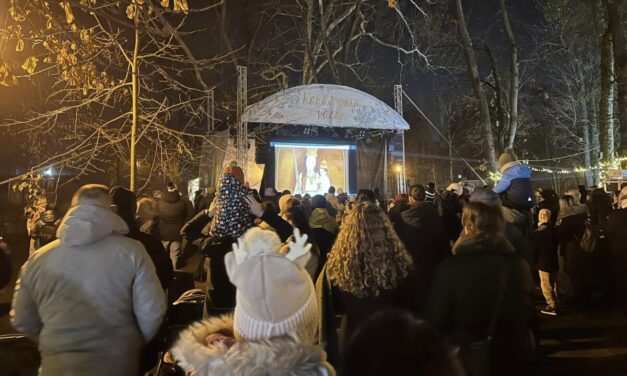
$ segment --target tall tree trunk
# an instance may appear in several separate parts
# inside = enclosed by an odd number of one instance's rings
[[[600,136],[599,125],[598,106],[598,102],[595,102],[593,96],[590,96],[590,101],[588,106],[590,122],[591,138],[592,147],[591,158],[591,162],[593,166],[598,166],[600,162]],[[594,184],[597,185],[600,183],[600,172],[597,168],[594,172]]]
[[[612,156],[611,152],[612,148],[609,133],[610,129],[609,105],[611,86],[611,69],[612,63],[611,54],[612,50],[611,41],[611,33],[607,30],[602,34],[600,46],[601,50],[600,71],[599,113],[599,124],[600,138],[602,158],[603,162],[607,162],[611,160]]]
[[[588,93],[586,84],[583,76],[582,67],[578,65],[579,84],[580,82],[577,101],[578,101],[581,113],[577,116],[581,120],[581,124],[584,148],[584,166],[586,170],[585,175],[587,188],[595,185],[594,176],[591,167],[592,167],[591,160],[591,128],[590,115],[588,110],[587,95]]]
[[[485,94],[482,89],[476,59],[474,52],[472,43],[466,25],[461,0],[455,0],[456,11],[457,15],[457,28],[462,44],[469,74],[475,95],[479,102],[480,108],[480,121],[484,134],[488,157],[489,162],[492,170],[497,171],[498,167],[496,157],[496,151],[494,145],[494,140],[488,104]]]
[[[449,178],[448,182],[453,182],[453,154],[452,145],[451,130],[451,126],[449,122],[448,131],[448,151],[449,167],[449,174],[448,172]]]
[[[343,47],[343,62],[348,65],[349,46],[357,28],[358,23],[360,16],[360,10],[363,0],[356,0],[356,4],[353,17],[349,31],[346,36],[345,41]]]
[[[495,142],[497,150],[502,150],[506,144],[506,135],[508,128],[508,124],[503,106],[502,91],[502,86],[495,59],[488,45],[486,43],[485,48],[490,64],[494,81],[495,102],[497,113],[496,115],[497,119],[497,123],[495,129],[496,133],[495,138]]]
[[[315,64],[312,51],[312,40],[313,20],[314,4],[314,0],[307,0],[307,4],[305,16],[305,56],[303,70],[303,80],[302,84],[309,84],[312,82],[317,82]]]
[[[621,153],[627,156],[627,48],[625,35],[624,12],[626,0],[610,0],[606,2],[608,9],[608,28],[612,36],[612,44],[614,56],[615,77],[617,82],[618,101],[618,111],[621,133]]]
[[[130,179],[129,188],[131,191],[135,191],[137,182],[136,165],[136,140],[138,120],[138,107],[139,93],[138,70],[138,62],[140,38],[138,24],[139,10],[136,3],[134,19],[135,29],[135,37],[133,54],[131,67],[132,73],[132,120],[131,129],[130,152]]]
[[[509,20],[505,0],[499,0],[499,4],[501,11],[505,31],[507,36],[510,52],[510,99],[509,130],[509,134],[507,142],[507,147],[513,147],[518,127],[518,108],[519,86],[519,74],[517,48],[516,41]]]
[[[219,17],[221,38],[226,47],[226,54],[228,57],[227,59],[232,61],[234,67],[237,67],[238,63],[237,55],[234,53],[234,49],[230,38],[227,29],[227,19],[228,15],[227,8],[227,1],[223,1],[222,4],[220,15]]]
[[[617,97],[617,82],[612,78],[616,77],[615,72],[614,66],[612,63],[610,66],[610,75],[611,79],[608,97],[608,143],[609,147],[608,152],[613,158],[615,154],[616,148],[615,136],[615,132],[617,120],[615,114],[615,105]],[[610,50],[611,59],[610,60],[614,61],[614,57],[612,51]]]
[[[320,36],[331,73],[335,84],[340,85],[341,83],[341,79],[332,53],[331,52],[327,35],[327,27],[325,15],[324,16],[323,0],[319,0],[318,3],[320,15],[320,21],[321,31]],[[330,8],[333,4],[329,4]]]

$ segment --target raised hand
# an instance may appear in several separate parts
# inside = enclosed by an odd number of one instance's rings
[[[244,198],[252,214],[257,217],[260,218],[264,215],[264,210],[259,202],[255,199],[253,195],[248,195],[244,197]]]
[[[294,228],[293,241],[289,241],[289,251],[286,256],[289,259],[293,261],[299,258],[304,255],[308,254],[312,246],[311,244],[306,242],[308,238],[307,234],[300,234],[299,228]]]

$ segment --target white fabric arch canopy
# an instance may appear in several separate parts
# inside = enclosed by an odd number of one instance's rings
[[[350,87],[328,84],[312,84],[293,87],[276,93],[255,104],[248,106],[242,116],[242,121],[248,123],[266,123],[306,125],[327,127],[350,128],[394,130],[409,130],[409,125],[399,113],[382,101],[369,94]]]

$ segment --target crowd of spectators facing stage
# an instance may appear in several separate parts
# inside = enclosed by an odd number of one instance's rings
[[[217,187],[188,200],[170,183],[161,197],[138,197],[126,188],[85,185],[75,193],[70,210],[59,218],[40,200],[30,209],[28,228],[33,241],[31,255],[20,271],[11,312],[12,326],[39,342],[42,374],[134,375],[159,368],[161,374],[238,375],[531,375],[538,356],[538,314],[558,316],[566,309],[605,300],[624,306],[627,293],[627,187],[611,195],[600,189],[567,189],[562,195],[550,189],[532,190],[530,167],[519,161],[509,148],[498,158],[503,179],[494,187],[469,187],[457,182],[440,191],[433,183],[412,185],[407,192],[387,201],[378,190],[361,189],[353,196],[332,187],[326,195],[301,196],[266,188],[262,195],[248,187],[242,169],[232,160],[225,165]],[[187,326],[174,328],[170,317],[180,300],[168,299],[180,278],[182,269],[196,251],[203,256],[193,268],[207,290],[191,292],[205,296],[203,313]],[[533,304],[538,285],[546,302],[539,309]],[[0,250],[9,246],[0,239]]]

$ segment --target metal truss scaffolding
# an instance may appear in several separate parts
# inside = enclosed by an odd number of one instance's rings
[[[400,171],[395,171],[397,174],[397,189],[398,193],[407,193],[407,186],[405,152],[405,143],[404,130],[400,130],[400,135],[402,147],[402,158],[401,167]],[[403,117],[403,90],[402,85],[394,85],[394,102],[395,110]]]
[[[242,115],[247,105],[247,67],[243,66],[237,66],[238,83],[237,88],[237,119],[236,158],[238,164],[246,175],[247,165],[248,143],[248,132],[247,123],[242,121]]]

